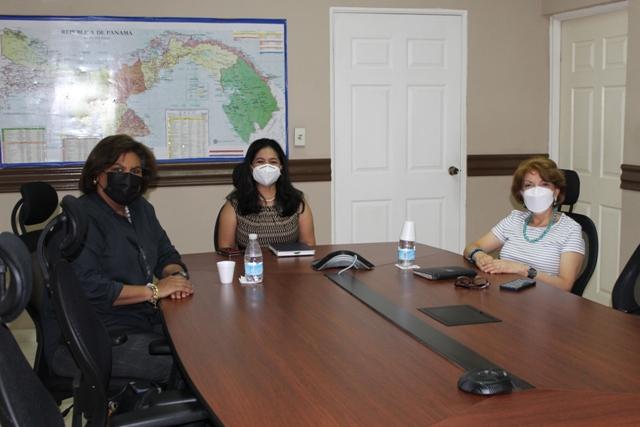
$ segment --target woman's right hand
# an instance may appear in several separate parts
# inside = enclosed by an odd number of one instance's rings
[[[180,299],[185,298],[193,294],[193,288],[189,280],[179,275],[170,275],[158,281],[156,285],[158,287],[159,295],[159,299],[170,297],[172,299]]]
[[[494,261],[494,258],[488,254],[496,250],[501,247],[503,243],[491,232],[489,232],[478,240],[472,243],[465,248],[464,255],[467,256],[473,251],[473,262],[481,271],[486,272],[486,267]]]

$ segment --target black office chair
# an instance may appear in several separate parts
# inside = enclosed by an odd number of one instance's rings
[[[86,218],[81,212],[76,199],[67,195],[61,202],[62,213],[53,218],[41,231],[38,239],[36,252],[33,257],[34,271],[33,292],[27,309],[36,326],[37,348],[34,369],[45,386],[59,405],[62,400],[73,397],[73,378],[57,375],[49,364],[45,355],[45,351],[50,355],[57,351],[58,347],[65,347],[59,325],[53,311],[49,286],[50,282],[49,276],[52,267],[60,258],[74,259],[81,249],[87,227]],[[72,221],[67,220],[69,215],[73,215],[76,220]],[[70,354],[68,363],[73,364]],[[69,354],[66,351],[60,354]]]
[[[58,196],[56,190],[50,185],[44,182],[30,182],[23,184],[20,188],[22,198],[17,202],[12,211],[11,216],[11,224],[13,232],[21,238],[27,246],[30,252],[35,252],[38,238],[43,227],[33,230],[27,231],[27,226],[31,227],[43,223],[52,216],[58,206]]]
[[[59,406],[63,400],[72,397],[72,384],[73,378],[61,376],[54,373],[48,363],[44,354],[48,339],[51,339],[51,334],[45,333],[45,328],[57,328],[57,322],[52,318],[47,322],[46,317],[52,315],[48,313],[48,307],[51,303],[38,263],[34,254],[32,254],[33,285],[30,299],[27,305],[26,309],[34,324],[36,333],[36,351],[34,360],[33,369]]]
[[[153,385],[129,381],[114,394],[114,380],[111,376],[111,349],[114,342],[82,291],[81,286],[69,262],[82,247],[86,231],[86,215],[77,199],[66,195],[61,204],[63,212],[48,224],[41,238],[43,250],[38,253],[42,258],[41,263],[48,272],[46,276],[49,282],[56,316],[66,343],[79,369],[78,374],[74,381],[74,405],[73,426],[80,426],[83,416],[93,425],[131,425],[160,426],[179,425],[208,419],[206,412],[187,391],[162,392]]]
[[[74,407],[73,426],[79,426],[83,415],[93,425],[113,425],[173,426],[207,420],[207,413],[187,391],[169,391],[163,392],[153,387],[132,383],[115,398],[111,396],[108,388],[111,370],[111,341],[109,336],[90,303],[82,292],[78,292],[80,285],[70,264],[64,258],[53,267],[52,282],[53,299],[65,338],[80,369],[74,392]]]
[[[567,185],[566,190],[565,199],[560,207],[561,212],[563,206],[568,206],[568,210],[563,212],[576,221],[582,228],[583,236],[585,243],[585,258],[579,274],[571,290],[573,294],[581,296],[583,293],[595,269],[597,263],[599,250],[599,244],[597,228],[594,223],[588,216],[573,212],[574,204],[578,201],[580,193],[580,182],[578,174],[575,171],[563,169]]]
[[[29,426],[41,426],[64,427],[64,422],[56,403],[31,368],[6,324],[16,318],[24,309],[30,296],[32,276],[31,259],[28,249],[18,237],[10,233],[1,233],[0,239],[0,425],[8,427]]]
[[[224,204],[220,209],[217,215],[214,227],[213,242],[215,252],[216,251],[218,251],[219,247],[218,243],[219,229],[219,222],[221,213],[224,207]]]
[[[50,273],[54,265],[61,259],[72,260],[78,255],[83,247],[88,225],[87,215],[82,208],[79,201],[75,197],[67,195],[63,198],[60,204],[62,212],[51,220],[43,229],[38,241],[36,254],[38,263],[42,274],[44,283],[48,286],[50,283]]]
[[[46,343],[44,328],[46,308],[49,302],[43,278],[37,263],[35,255],[37,248],[37,242],[44,227],[33,228],[37,225],[42,223],[53,215],[58,206],[58,196],[56,190],[46,182],[30,182],[22,185],[20,189],[22,197],[13,208],[11,216],[11,223],[13,231],[25,243],[32,255],[33,281],[31,296],[26,309],[34,324],[36,335],[36,350],[33,369],[58,404],[72,396],[72,378],[62,377],[54,374],[50,368],[44,356],[44,350]]]
[[[640,314],[640,244],[635,250],[626,264],[615,283],[612,293],[612,305],[615,309],[629,313],[636,314]]]

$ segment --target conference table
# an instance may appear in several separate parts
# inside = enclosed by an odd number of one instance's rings
[[[429,281],[396,267],[396,242],[317,246],[315,256],[279,258],[264,250],[264,285],[246,288],[237,282],[242,270],[242,257],[230,258],[236,261],[234,284],[219,284],[216,262],[227,258],[214,253],[184,255],[195,291],[193,296],[183,300],[162,300],[161,309],[171,344],[190,385],[217,422],[229,426],[378,425],[542,425],[552,423],[567,425],[640,425],[640,317],[623,313],[541,283],[521,292],[500,291],[499,284],[514,279],[514,275],[487,275],[492,285],[482,290],[455,287],[452,280]],[[352,249],[376,265],[372,271],[345,271],[369,290],[395,305],[399,311],[442,333],[534,387],[492,397],[472,395],[459,390],[456,383],[465,370],[422,343],[310,266],[311,260],[338,249]],[[435,307],[467,304],[501,320],[497,322],[448,327],[417,310],[423,307]],[[422,267],[457,265],[471,267],[460,255],[429,246],[417,245],[416,264]]]

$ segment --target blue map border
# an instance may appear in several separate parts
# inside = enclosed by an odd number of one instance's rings
[[[170,22],[187,23],[191,22],[210,23],[249,23],[282,24],[284,29],[284,92],[286,113],[285,118],[285,137],[284,150],[285,156],[289,158],[288,100],[288,46],[287,21],[283,18],[203,18],[181,17],[137,17],[89,15],[85,16],[45,15],[0,15],[0,21],[12,20],[35,21],[107,21],[162,22]],[[48,162],[18,163],[4,164],[3,159],[3,153],[0,149],[0,169],[46,167],[82,166],[85,162]],[[233,157],[213,159],[206,157],[179,159],[156,159],[158,164],[195,163],[232,163],[242,161],[243,157]],[[0,145],[4,142],[0,140]]]

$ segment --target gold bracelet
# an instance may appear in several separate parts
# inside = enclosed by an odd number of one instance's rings
[[[159,299],[159,290],[157,286],[153,283],[152,284],[151,282],[146,284],[146,287],[150,288],[152,291],[152,296],[150,300],[149,301],[154,307],[157,306],[157,303]]]

